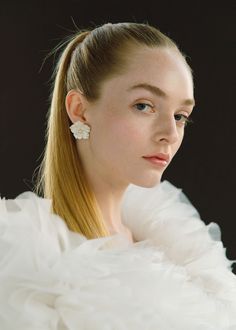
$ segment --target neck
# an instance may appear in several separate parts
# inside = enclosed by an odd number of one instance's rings
[[[104,219],[106,225],[108,229],[111,234],[124,232],[128,230],[122,222],[121,213],[121,205],[124,193],[128,185],[115,185],[113,180],[112,184],[106,180],[102,180],[100,177],[96,176],[90,182],[91,187],[94,193]]]
[[[94,193],[102,214],[104,220],[107,228],[110,234],[110,235],[119,234],[124,234],[127,239],[132,243],[136,242],[134,238],[130,229],[123,224],[121,214],[121,205],[125,190],[125,188],[121,189],[116,189],[112,186],[103,182],[99,184],[93,184],[92,187]]]
[[[115,176],[113,172],[109,171],[104,171],[104,167],[102,169],[99,163],[94,163],[94,158],[93,161],[90,157],[90,154],[86,153],[86,166],[84,166],[84,170],[90,185],[90,186],[94,193],[102,214],[104,220],[110,234],[126,232],[127,235],[128,228],[122,223],[121,212],[121,205],[124,193],[130,183],[122,181],[119,177]],[[82,155],[84,150],[79,150]],[[96,171],[94,170],[96,167]]]
[[[124,231],[125,227],[122,222],[121,213],[121,204],[125,189],[119,190],[104,183],[101,185],[95,185],[93,188],[94,193],[102,213],[105,222],[108,228],[108,229],[111,233],[115,232],[119,232]]]

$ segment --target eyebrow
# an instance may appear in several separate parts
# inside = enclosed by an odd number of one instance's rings
[[[130,87],[127,91],[131,91],[132,90],[141,88],[145,89],[149,91],[155,95],[163,98],[166,99],[168,98],[168,96],[163,90],[156,86],[145,83],[139,83],[141,84],[137,84]],[[195,100],[193,99],[187,99],[182,101],[181,105],[192,106],[196,105],[195,104]]]

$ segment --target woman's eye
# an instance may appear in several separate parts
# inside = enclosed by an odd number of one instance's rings
[[[193,122],[190,118],[185,115],[181,114],[178,114],[174,116],[177,122],[179,122],[185,126],[190,123],[194,123]]]
[[[153,106],[149,104],[145,103],[138,103],[133,106],[137,107],[135,108],[141,112],[145,112],[149,110],[150,108],[153,109]],[[150,111],[153,112],[154,112],[154,110]]]

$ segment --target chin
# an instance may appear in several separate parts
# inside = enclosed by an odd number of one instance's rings
[[[143,177],[139,177],[138,179],[131,182],[133,184],[142,187],[147,188],[151,188],[155,186],[160,184],[161,183],[161,179],[162,175],[154,175],[149,177],[147,176]]]

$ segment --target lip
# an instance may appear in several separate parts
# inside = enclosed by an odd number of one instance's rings
[[[143,156],[143,158],[150,162],[152,165],[160,167],[166,167],[168,165],[170,158],[169,154],[159,153],[154,155]]]
[[[161,153],[157,153],[157,154],[145,156],[143,156],[143,158],[151,160],[151,159],[155,160],[155,158],[158,162],[158,160],[162,161],[166,161],[164,162],[169,163],[170,159],[170,156],[167,154]]]

